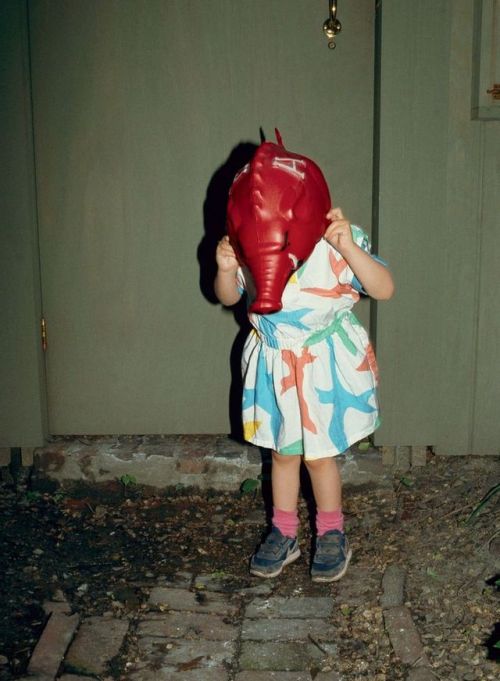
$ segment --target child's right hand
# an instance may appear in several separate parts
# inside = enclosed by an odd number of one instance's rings
[[[235,252],[229,240],[229,238],[226,234],[218,243],[216,251],[216,260],[219,270],[223,272],[234,272],[238,269],[239,265]]]
[[[325,231],[324,238],[344,257],[356,246],[353,239],[350,221],[344,217],[341,207],[330,209],[326,216],[330,223]]]

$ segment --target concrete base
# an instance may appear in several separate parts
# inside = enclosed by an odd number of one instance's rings
[[[67,490],[83,484],[93,486],[103,484],[138,485],[154,489],[162,489],[176,487],[195,487],[205,490],[234,491],[239,489],[245,479],[257,479],[270,471],[270,453],[248,444],[243,444],[223,435],[198,436],[180,435],[176,436],[131,436],[79,438],[63,438],[54,440],[50,445],[34,450],[32,482],[35,489],[51,491],[60,488]],[[344,485],[359,485],[392,486],[392,468],[382,465],[382,456],[377,449],[371,448],[362,452],[355,446],[338,458],[341,468]]]

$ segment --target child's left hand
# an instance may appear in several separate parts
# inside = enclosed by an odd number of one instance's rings
[[[350,221],[345,218],[340,207],[336,208],[331,208],[326,217],[331,221],[325,232],[324,237],[343,257],[355,244],[353,240]]]

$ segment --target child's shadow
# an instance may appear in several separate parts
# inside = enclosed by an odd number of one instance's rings
[[[214,290],[214,281],[217,271],[215,255],[218,242],[226,232],[226,213],[229,190],[237,172],[251,160],[258,146],[250,142],[241,142],[231,152],[228,158],[215,172],[208,185],[203,208],[205,233],[197,252],[200,269],[200,288],[205,298],[212,304],[218,303]],[[247,314],[245,301],[243,300],[231,308],[239,327],[230,355],[231,383],[229,399],[230,436],[239,441],[243,441],[241,411],[242,381],[240,365],[243,345],[250,329]]]

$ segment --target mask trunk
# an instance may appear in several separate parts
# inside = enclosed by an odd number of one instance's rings
[[[255,299],[250,306],[249,311],[259,314],[267,314],[278,311],[282,309],[282,303],[281,298],[286,284],[294,268],[287,253],[281,252],[279,253],[265,254],[247,260],[247,265],[252,275],[256,289],[256,295]]]

